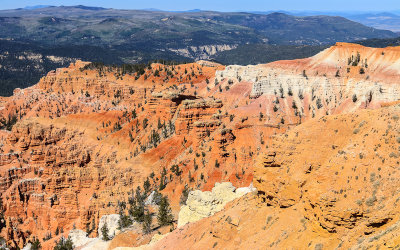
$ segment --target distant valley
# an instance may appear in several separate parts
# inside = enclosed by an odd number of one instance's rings
[[[254,13],[202,11],[123,10],[84,6],[39,6],[0,11],[0,250],[38,250],[233,249],[400,249],[400,131],[400,38],[396,31],[396,13],[263,12]]]
[[[45,6],[33,6],[22,9],[0,11],[0,95],[11,96],[14,88],[32,86],[47,72],[58,67],[63,67],[76,60],[95,61],[111,64],[134,63],[145,63],[157,59],[172,60],[178,62],[191,62],[202,59],[211,60],[227,65],[232,64],[246,65],[271,62],[277,60],[303,58],[312,56],[336,42],[364,41],[368,39],[393,39],[398,36],[395,32],[368,27],[342,17],[320,16],[297,17],[282,13],[255,14],[251,13],[226,13],[196,10],[185,12],[166,12],[155,10],[121,10],[82,6],[59,7]]]

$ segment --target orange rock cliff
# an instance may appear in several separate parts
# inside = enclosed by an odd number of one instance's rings
[[[398,247],[397,179],[400,133],[398,125],[399,110],[400,48],[375,49],[352,44],[339,43],[311,58],[252,66],[225,66],[204,61],[178,65],[151,64],[134,73],[122,67],[110,67],[78,61],[68,67],[49,72],[38,84],[26,89],[16,89],[13,96],[1,100],[0,116],[5,129],[0,131],[0,183],[5,222],[0,233],[13,248],[22,247],[38,236],[44,249],[51,249],[57,240],[74,228],[86,231],[89,237],[97,237],[101,216],[120,212],[121,202],[126,202],[138,187],[143,188],[147,179],[151,190],[158,190],[170,199],[173,216],[177,219],[183,190],[211,190],[217,182],[230,182],[236,187],[248,187],[252,182],[258,191],[229,202],[224,209],[212,216],[176,229],[159,241],[143,247],[159,249],[213,248],[243,248],[265,246],[272,248],[305,247],[366,247],[382,245]],[[108,248],[136,246],[148,243],[152,235],[143,235],[141,231],[125,230],[114,238]],[[168,230],[160,228],[162,234]]]

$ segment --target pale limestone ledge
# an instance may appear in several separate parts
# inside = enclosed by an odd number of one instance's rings
[[[110,215],[106,215],[102,216],[99,223],[99,227],[98,231],[99,235],[99,238],[91,238],[87,237],[86,232],[78,229],[71,230],[69,233],[69,237],[70,237],[73,243],[75,248],[78,248],[82,250],[98,250],[107,249],[111,241],[103,241],[101,238],[102,234],[101,229],[104,225],[106,221],[109,232],[109,236],[112,238],[119,233],[118,226],[118,222],[121,217],[117,214],[112,214]]]
[[[263,95],[270,95],[279,97],[283,89],[284,96],[288,96],[289,89],[292,91],[294,100],[298,103],[303,103],[299,98],[300,93],[304,96],[315,96],[322,100],[330,100],[329,108],[333,108],[339,106],[348,99],[351,99],[354,94],[358,97],[357,106],[366,101],[373,93],[373,102],[389,102],[398,100],[400,93],[400,86],[396,84],[389,84],[379,81],[373,81],[366,79],[349,79],[342,77],[327,77],[323,75],[305,77],[300,73],[292,73],[279,69],[257,65],[240,66],[238,65],[229,65],[224,70],[216,71],[216,79],[220,82],[224,80],[229,79],[236,83],[240,80],[253,83],[251,92],[251,96],[256,97]],[[310,105],[315,106],[312,102]]]
[[[244,195],[251,192],[255,193],[256,189],[251,185],[248,187],[236,188],[229,182],[225,182],[223,183],[216,183],[211,192],[207,191],[203,192],[199,190],[192,191],[190,192],[186,203],[187,205],[182,206],[179,214],[178,227],[184,226],[185,224],[194,222],[213,215],[222,210],[227,203]],[[70,230],[69,236],[73,242],[75,247],[84,250],[107,250],[111,241],[104,241],[100,238],[88,238],[83,230]],[[110,237],[119,234],[118,225],[119,215],[115,214],[103,216],[100,220],[99,227],[99,236],[101,236],[101,229],[105,222],[107,221]],[[144,245],[137,247],[120,247],[114,249],[116,250],[133,250],[150,249],[160,240],[168,235],[155,234],[149,244]]]
[[[200,190],[191,191],[186,202],[186,205],[182,206],[179,214],[178,223],[178,227],[181,227],[188,223],[191,223],[213,215],[217,212],[221,211],[227,203],[248,193],[257,191],[251,184],[249,187],[245,187],[236,189],[229,181],[224,183],[216,183],[214,188],[210,191],[201,192]]]
[[[200,190],[192,191],[189,194],[187,201],[187,205],[182,206],[179,214],[178,227],[184,226],[185,224],[197,221],[204,218],[211,216],[217,212],[221,211],[227,203],[246,194],[251,192],[255,193],[256,189],[251,185],[248,187],[238,188],[236,189],[229,181],[224,183],[216,183],[214,188],[210,191],[201,192]],[[114,250],[143,250],[152,249],[157,242],[167,236],[169,234],[161,235],[157,234],[152,237],[151,243],[137,247],[122,247],[114,248]]]

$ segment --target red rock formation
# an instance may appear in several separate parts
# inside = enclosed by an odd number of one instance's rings
[[[399,199],[398,186],[399,128],[400,106],[395,106],[373,110],[364,110],[349,114],[328,116],[306,122],[284,134],[272,138],[268,143],[268,147],[259,158],[254,174],[254,184],[258,191],[257,195],[250,194],[227,205],[224,210],[212,216],[174,231],[152,247],[153,249],[220,248],[258,248],[262,246],[275,249],[292,248],[325,248],[329,249],[340,248],[397,248],[400,239],[399,214],[397,203]]]
[[[341,200],[344,191],[327,189],[326,183],[335,186],[334,178],[336,171],[327,162],[332,161],[332,166],[340,167],[342,154],[331,158],[329,148],[352,147],[352,130],[339,135],[323,130],[334,126],[316,124],[324,115],[346,113],[366,108],[373,109],[398,100],[398,86],[392,83],[398,78],[396,49],[374,49],[344,44],[339,44],[310,59],[278,62],[266,65],[238,67],[203,62],[170,66],[155,64],[145,68],[143,74],[127,73],[120,68],[103,67],[97,68],[85,62],[77,62],[69,67],[51,72],[33,87],[15,91],[12,97],[0,99],[0,115],[3,122],[18,120],[11,131],[0,131],[0,186],[7,225],[0,233],[12,245],[21,247],[34,236],[38,236],[46,250],[50,248],[63,231],[64,235],[74,227],[88,231],[94,237],[101,215],[118,212],[118,202],[127,201],[132,192],[148,178],[152,189],[159,189],[162,180],[165,187],[161,192],[169,196],[174,214],[179,210],[179,199],[184,188],[210,190],[216,182],[231,181],[235,187],[248,186],[253,180],[253,167],[260,156],[270,154],[254,173],[261,193],[257,200],[248,199],[251,204],[261,201],[271,207],[259,210],[253,207],[249,213],[255,213],[257,218],[263,218],[265,212],[277,208],[278,213],[293,219],[303,215],[307,220],[321,224],[326,229],[316,231],[327,233],[339,233],[367,224],[366,234],[374,233],[374,225],[382,223],[381,219],[395,220],[394,216],[378,216],[375,220],[370,213],[351,206],[351,211],[341,212],[349,198]],[[230,216],[223,225],[215,227],[219,238],[231,241],[230,230],[235,234],[237,226],[230,226],[236,219]],[[290,136],[294,143],[288,143],[285,138],[275,136],[305,121],[307,125],[292,129]],[[357,66],[347,66],[347,59],[357,58],[357,51],[361,55]],[[329,135],[316,146],[308,143]],[[345,127],[346,122],[358,117],[345,118],[339,127]],[[295,223],[293,230],[301,230],[303,223]],[[358,194],[348,192],[348,197],[355,199]],[[365,74],[360,74],[360,62],[364,66]],[[374,127],[367,133],[377,135]],[[51,241],[42,239],[52,233]],[[270,237],[279,235],[277,228]],[[325,164],[327,169],[315,171]],[[362,152],[356,152],[350,157],[359,156]],[[346,187],[346,181],[340,180],[340,184]],[[279,138],[287,144],[279,145]],[[340,139],[347,138],[343,145]],[[281,219],[282,224],[290,219]],[[339,66],[339,76],[335,75]]]
[[[176,73],[169,80],[162,83],[172,66],[154,65],[146,71],[147,79],[133,75],[120,76],[113,70],[100,72],[95,69],[81,69],[88,63],[78,62],[70,67],[51,72],[33,87],[15,92],[14,96],[4,100],[1,115],[6,118],[15,115],[19,121],[10,132],[2,132],[0,187],[3,191],[3,200],[7,226],[2,233],[11,245],[22,246],[34,236],[52,239],[41,243],[47,249],[60,237],[56,233],[67,232],[74,227],[85,230],[97,225],[99,218],[104,214],[118,212],[117,201],[126,201],[131,192],[153,172],[152,187],[157,189],[161,172],[164,167],[169,171],[164,193],[170,195],[175,213],[179,210],[178,202],[184,186],[206,189],[213,186],[215,181],[233,180],[246,186],[251,182],[252,171],[248,167],[239,169],[241,162],[252,162],[252,158],[238,156],[229,160],[219,160],[223,151],[235,150],[233,143],[222,140],[213,141],[215,130],[228,119],[226,115],[220,115],[224,106],[222,100],[194,94],[207,87],[206,79],[213,81],[214,71],[223,67],[218,65],[204,66],[198,64],[188,64],[175,66]],[[183,170],[179,178],[173,175],[169,167],[175,164]],[[155,68],[161,72],[159,77],[151,75]],[[190,76],[192,84],[181,83]],[[199,124],[212,124],[205,129]],[[243,148],[241,153],[245,153],[252,148]],[[218,158],[218,169],[214,169]],[[236,145],[247,145],[240,142]]]

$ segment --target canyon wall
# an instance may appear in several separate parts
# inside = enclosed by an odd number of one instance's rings
[[[136,69],[107,66],[78,61],[67,67],[50,72],[36,85],[26,89],[16,89],[12,97],[1,99],[0,164],[0,183],[5,221],[1,234],[12,247],[22,247],[36,235],[45,249],[50,249],[59,238],[73,229],[83,230],[91,237],[98,236],[98,223],[103,215],[118,213],[139,186],[147,195],[156,190],[169,197],[175,221],[177,220],[183,193],[193,190],[210,191],[216,183],[229,181],[236,187],[247,187],[253,182],[259,192],[257,197],[247,195],[228,204],[226,208],[211,217],[186,225],[160,242],[196,240],[195,246],[210,248],[215,242],[208,237],[217,238],[217,247],[246,244],[250,238],[277,248],[290,246],[289,241],[300,237],[299,244],[324,245],[332,246],[340,243],[337,239],[354,230],[347,238],[354,243],[357,234],[373,235],[397,219],[387,193],[397,194],[394,167],[397,163],[397,107],[393,107],[399,100],[399,48],[375,49],[340,43],[311,58],[252,66],[224,66],[206,61],[177,65],[150,64]],[[241,220],[238,216],[252,216],[264,222],[255,229],[240,231],[256,222]],[[202,240],[195,238],[210,226],[215,229]],[[293,219],[293,229],[272,227],[272,223],[291,225]],[[196,230],[196,234],[183,240],[183,234]],[[264,233],[271,233],[263,242]],[[310,236],[318,240],[309,243]],[[141,232],[134,232],[140,239]],[[386,206],[378,209],[378,203]]]

